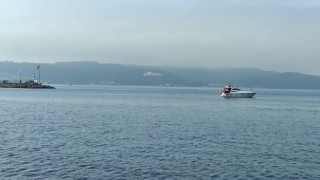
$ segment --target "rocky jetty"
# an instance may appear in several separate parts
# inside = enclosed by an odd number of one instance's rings
[[[16,83],[14,82],[10,82],[5,80],[0,82],[0,88],[23,88],[40,89],[55,89],[55,87],[47,85],[43,85],[43,84],[32,81],[26,82],[20,82]]]

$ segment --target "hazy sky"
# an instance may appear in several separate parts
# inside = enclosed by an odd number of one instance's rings
[[[232,67],[252,67],[283,72],[292,71],[320,75],[320,0],[315,0],[0,0],[0,61],[31,62],[39,63],[63,61],[77,61],[90,60],[106,63],[141,64],[150,66],[163,65],[189,67],[207,67],[211,68]]]

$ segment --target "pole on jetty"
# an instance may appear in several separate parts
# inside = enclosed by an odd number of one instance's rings
[[[38,82],[40,85],[40,63],[37,67],[37,69],[39,72],[39,82]]]

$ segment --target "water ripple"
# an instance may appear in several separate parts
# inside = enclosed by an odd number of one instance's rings
[[[319,125],[318,119],[320,112],[316,107],[320,104],[319,100],[303,96],[304,92],[296,92],[295,96],[281,97],[281,101],[275,100],[271,91],[254,99],[230,100],[222,100],[216,94],[212,94],[212,89],[184,88],[112,87],[86,88],[68,88],[51,91],[34,91],[20,90],[12,92],[8,89],[0,89],[0,113],[2,114],[0,130],[0,179],[319,179],[320,152]]]

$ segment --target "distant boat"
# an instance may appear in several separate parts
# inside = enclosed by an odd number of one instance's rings
[[[163,74],[149,71],[149,72],[144,73],[143,76],[155,76],[160,77],[158,76],[163,76]]]
[[[231,85],[230,83],[229,85],[225,85],[223,90],[219,92],[221,97],[230,98],[252,98],[256,93],[256,92],[250,89],[251,90],[242,90],[236,87]]]

